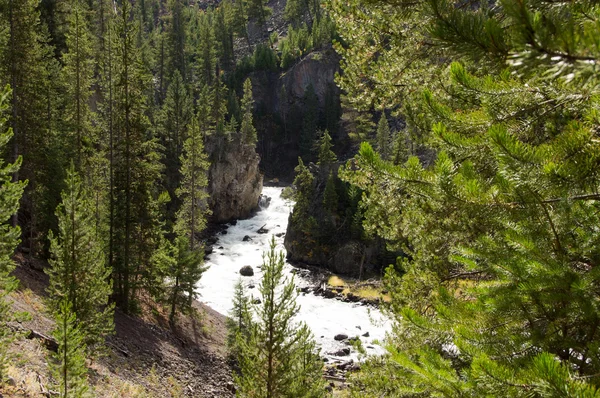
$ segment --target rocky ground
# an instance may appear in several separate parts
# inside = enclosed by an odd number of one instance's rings
[[[108,338],[108,352],[105,357],[88,364],[90,381],[96,397],[234,397],[234,387],[230,367],[225,359],[225,347],[226,329],[224,316],[199,303],[194,303],[194,315],[178,318],[176,330],[169,328],[166,315],[160,307],[148,300],[142,300],[141,316],[135,317],[117,311],[115,315],[115,335]],[[15,331],[23,332],[11,347],[15,360],[9,367],[9,385],[0,388],[0,397],[49,397],[54,395],[53,387],[48,366],[52,345],[51,333],[55,323],[47,313],[44,301],[47,278],[43,271],[44,263],[19,257],[19,266],[15,273],[20,281],[20,289],[11,297],[15,311],[24,311],[30,314],[30,320],[11,325]]]

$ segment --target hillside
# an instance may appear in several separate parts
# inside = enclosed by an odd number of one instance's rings
[[[117,310],[115,314],[115,335],[108,337],[106,356],[89,364],[89,379],[98,397],[199,397],[233,397],[234,390],[230,367],[224,358],[226,331],[224,316],[195,301],[193,316],[180,316],[176,329],[169,328],[165,312],[149,299],[143,302],[141,316],[131,316]],[[31,260],[19,255],[15,274],[20,281],[20,288],[10,296],[14,311],[27,311],[32,319],[10,327],[23,332],[25,337],[16,341],[9,349],[16,355],[16,361],[8,366],[9,382],[0,388],[0,393],[7,397],[43,397],[54,396],[48,380],[48,341],[41,336],[50,337],[55,326],[53,319],[48,315],[45,303],[48,277],[39,269],[48,265],[36,260]]]

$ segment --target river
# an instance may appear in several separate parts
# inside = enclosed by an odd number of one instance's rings
[[[227,315],[231,309],[235,283],[241,278],[245,286],[255,286],[247,291],[251,296],[259,297],[258,288],[261,276],[262,253],[268,250],[271,238],[275,236],[278,251],[284,251],[283,242],[289,215],[293,204],[281,198],[282,187],[265,187],[262,194],[271,198],[270,206],[260,209],[252,218],[238,221],[235,225],[230,225],[223,234],[219,234],[217,243],[213,246],[214,250],[206,262],[209,268],[203,275],[197,287],[200,296],[199,300],[222,314]],[[336,299],[329,299],[309,293],[300,293],[297,299],[300,309],[297,320],[306,322],[322,350],[321,354],[326,357],[336,358],[326,353],[335,352],[347,345],[333,340],[336,334],[346,334],[350,337],[356,336],[360,338],[368,354],[382,354],[383,348],[376,343],[383,341],[386,331],[390,330],[391,324],[377,309],[354,303],[343,302]],[[286,263],[285,271],[288,278],[294,277],[295,284],[299,287],[310,286],[309,282],[298,275],[293,275],[293,267]],[[254,270],[254,277],[242,277],[238,272],[243,265],[251,265]],[[350,356],[338,359],[358,359],[358,354],[353,351]],[[262,235],[257,232],[263,226],[269,232]],[[245,236],[251,237],[249,241],[244,241]]]

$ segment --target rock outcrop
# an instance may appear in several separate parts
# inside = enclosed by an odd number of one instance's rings
[[[208,201],[212,214],[210,218],[210,222],[221,223],[249,217],[253,211],[257,209],[263,183],[263,177],[259,168],[260,158],[256,151],[254,146],[247,145],[240,140],[239,134],[234,133],[230,135],[218,135],[214,134],[208,137],[205,144],[206,152],[210,154],[211,165],[209,171],[209,178],[208,191],[210,196]]]
[[[327,97],[331,98],[330,102],[339,103],[340,90],[335,84],[335,75],[339,70],[339,57],[330,46],[308,54],[285,71],[255,71],[250,76],[253,86],[253,94],[255,102],[255,126],[259,133],[259,142],[258,149],[262,158],[261,168],[268,175],[289,180],[293,178],[293,171],[300,153],[300,139],[304,117],[307,109],[305,96],[310,85],[312,86],[317,98],[319,129],[328,128],[322,123],[332,111],[327,105]],[[337,150],[343,150],[341,133],[329,128],[329,132],[338,146]]]
[[[314,177],[312,195],[308,200],[310,203],[299,217],[294,217],[294,212],[300,211],[296,206],[290,215],[284,241],[288,260],[292,262],[307,264],[327,269],[333,273],[356,277],[363,277],[380,275],[383,268],[394,263],[396,257],[401,253],[389,252],[386,248],[385,243],[378,237],[367,239],[361,231],[362,227],[362,216],[358,202],[361,196],[355,193],[353,197],[349,190],[349,186],[337,179],[337,169],[341,166],[341,161],[331,166],[331,170],[335,180],[337,199],[336,210],[332,212],[324,208],[324,193],[327,182],[328,174],[317,165],[310,164],[309,169]],[[326,291],[322,294],[327,297],[331,293]]]

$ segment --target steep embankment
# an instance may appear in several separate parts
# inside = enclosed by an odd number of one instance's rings
[[[230,397],[234,395],[230,368],[224,358],[226,330],[224,317],[200,303],[194,303],[194,315],[179,317],[174,331],[169,328],[167,318],[159,306],[147,299],[142,301],[141,315],[132,317],[117,310],[115,317],[115,334],[107,340],[107,355],[89,364],[89,379],[96,397],[138,397],[143,398],[184,397]],[[19,264],[15,274],[20,281],[20,287],[11,297],[14,310],[29,312],[30,320],[11,326],[23,333],[10,348],[17,358],[7,371],[10,377],[8,385],[0,389],[0,396],[15,397],[47,397],[53,395],[48,364],[52,346],[51,336],[54,322],[47,312],[45,304],[47,277],[42,270],[47,264],[17,256]]]

